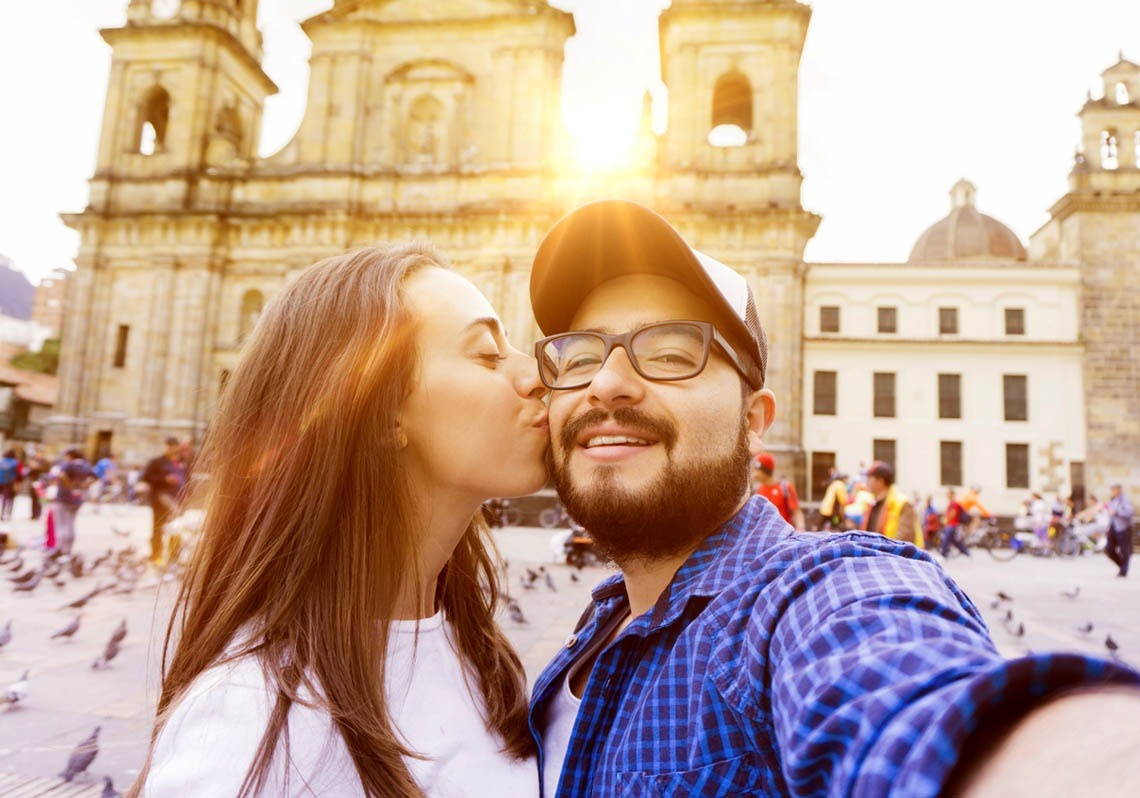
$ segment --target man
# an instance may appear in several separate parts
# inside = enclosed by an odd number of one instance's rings
[[[965,511],[955,496],[954,490],[950,489],[947,494],[947,506],[944,517],[945,521],[940,540],[940,551],[943,558],[948,557],[950,545],[954,545],[963,555],[970,556],[969,550],[961,538],[960,532],[962,520],[965,516]]]
[[[1119,567],[1117,577],[1122,578],[1127,576],[1132,550],[1132,535],[1134,512],[1133,506],[1123,491],[1122,485],[1118,483],[1111,486],[1111,497],[1109,501],[1110,522],[1106,552],[1111,560]]]
[[[958,501],[966,514],[966,524],[969,536],[976,532],[981,518],[992,518],[992,513],[980,502],[981,485],[973,484],[961,490],[958,496]]]
[[[829,482],[819,506],[820,528],[825,531],[843,531],[846,527],[846,518],[845,511],[848,499],[846,476],[833,468],[829,475]]]
[[[9,520],[12,514],[14,500],[21,477],[21,464],[15,449],[8,449],[0,459],[0,521]]]
[[[180,444],[178,438],[170,437],[165,440],[163,453],[148,462],[141,479],[149,488],[148,497],[152,511],[151,562],[160,566],[164,564],[163,549],[163,539],[165,526],[172,518],[177,507],[179,494],[183,484],[183,470],[179,460]]]
[[[546,796],[835,794],[933,796],[978,776],[993,794],[1035,794],[1054,789],[1090,794],[1088,782],[1108,767],[1072,769],[1060,752],[1075,731],[1095,726],[1122,752],[1139,746],[1140,675],[1123,666],[1074,654],[1044,655],[1007,663],[994,648],[976,608],[923,551],[877,534],[796,535],[768,502],[749,496],[748,465],[774,418],[775,398],[764,386],[768,352],[751,293],[741,275],[690,248],[664,219],[638,204],[612,201],[585,205],[556,224],[538,249],[531,278],[531,303],[546,338],[535,345],[542,378],[552,392],[549,407],[552,473],[565,505],[622,570],[593,590],[594,605],[535,685],[530,721],[539,738],[542,779]],[[1114,784],[1140,779],[1140,762],[1112,759]],[[1044,703],[1049,695],[1081,685],[1088,691]],[[994,732],[987,740],[970,735],[979,728]]]
[[[867,487],[874,497],[874,502],[863,517],[861,529],[877,532],[891,538],[915,544],[924,549],[914,505],[895,487],[893,467],[881,461],[874,461],[868,470],[867,477]]]
[[[758,477],[757,494],[763,496],[775,506],[784,520],[792,524],[797,531],[804,531],[805,527],[804,515],[794,485],[787,480],[776,480],[773,475],[775,468],[775,459],[771,454],[763,453],[756,458]]]
[[[56,542],[56,549],[64,555],[70,555],[76,538],[75,519],[84,500],[89,486],[95,479],[94,473],[78,448],[70,448],[65,454],[63,462],[58,466],[56,497],[52,505],[52,512]]]

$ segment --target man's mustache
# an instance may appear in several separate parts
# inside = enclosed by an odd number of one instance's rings
[[[612,420],[632,433],[644,433],[661,441],[665,446],[667,451],[671,451],[676,442],[677,434],[675,426],[670,422],[652,417],[640,410],[632,407],[620,406],[611,411],[594,408],[567,422],[558,437],[564,453],[573,449],[582,433],[588,428]]]

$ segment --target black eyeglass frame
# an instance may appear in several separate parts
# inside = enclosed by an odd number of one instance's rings
[[[646,324],[622,334],[608,334],[595,331],[570,331],[543,338],[536,342],[534,350],[540,378],[545,386],[552,390],[573,390],[587,387],[602,369],[615,348],[620,347],[626,351],[629,362],[641,377],[654,382],[687,380],[698,376],[707,367],[710,345],[715,343],[749,385],[755,387],[753,378],[739,356],[712,323],[702,321],[679,319]],[[685,323],[697,328],[702,332],[702,354],[699,367],[691,374],[683,376],[656,377],[645,374],[631,350],[632,339],[646,330]],[[542,365],[546,345],[555,340],[580,335],[586,335],[601,339],[604,347],[597,371],[584,381],[569,385],[553,385],[548,381]]]

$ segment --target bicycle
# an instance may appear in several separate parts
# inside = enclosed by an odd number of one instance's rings
[[[1001,530],[993,520],[988,518],[982,518],[973,532],[968,532],[965,539],[965,544],[972,549],[980,548],[985,550],[990,556],[999,561],[1009,561],[1020,553],[1021,546],[1017,545],[1016,539],[1007,531]]]
[[[543,510],[539,516],[539,523],[543,528],[550,529],[561,526],[569,526],[573,528],[575,524],[573,520],[567,512],[561,502],[556,502],[554,506]]]

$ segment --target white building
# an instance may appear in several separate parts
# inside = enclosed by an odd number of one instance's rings
[[[1031,490],[1066,495],[1084,485],[1086,419],[1080,332],[1081,277],[1079,267],[1026,259],[1026,251],[1009,228],[974,209],[974,187],[962,180],[952,189],[952,212],[921,235],[906,264],[808,264],[805,280],[803,436],[811,496],[817,498],[831,466],[851,474],[875,458],[893,463],[901,490],[935,496],[940,507],[947,488],[974,483],[983,486],[982,502],[997,513],[1016,513]]]

